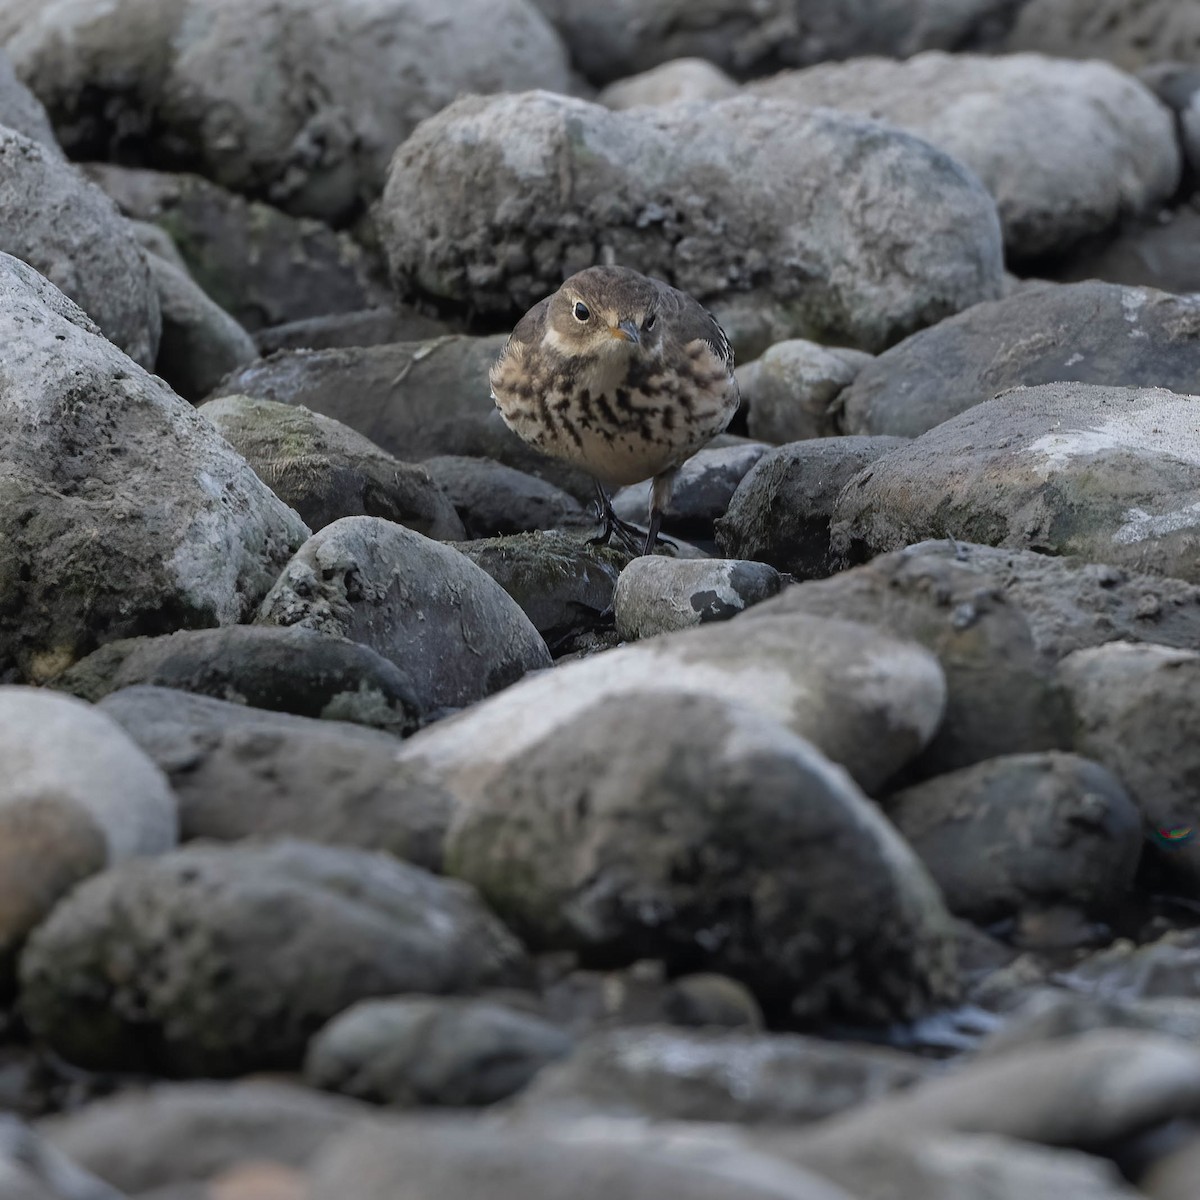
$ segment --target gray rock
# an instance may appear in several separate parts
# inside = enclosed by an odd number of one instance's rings
[[[1081,559],[965,543],[953,544],[944,539],[916,544],[873,561],[862,573],[902,570],[902,564],[923,560],[934,577],[943,572],[969,570],[979,578],[981,587],[998,593],[1025,615],[1038,657],[1049,668],[1073,650],[1115,641],[1150,642],[1190,649],[1200,646],[1200,586],[1168,577],[1145,574]],[[948,568],[936,565],[933,560],[955,564]]]
[[[534,1128],[428,1119],[380,1122],[350,1133],[329,1146],[312,1168],[310,1200],[380,1200],[403,1195],[418,1200],[479,1200],[482,1180],[490,1200],[608,1200],[615,1196],[637,1200],[684,1195],[690,1200],[854,1200],[836,1185],[730,1138],[718,1127],[682,1131],[648,1128],[641,1123],[569,1122]]]
[[[936,655],[947,681],[945,717],[924,753],[908,769],[918,780],[1004,754],[1068,747],[1069,735],[1064,705],[1054,683],[1051,665],[1039,654],[1027,618],[996,583],[952,558],[902,553],[880,557],[863,566],[825,580],[797,584],[747,615],[746,622],[797,614],[860,621],[892,636],[912,639]]]
[[[363,1104],[286,1083],[251,1080],[239,1082],[157,1083],[143,1089],[127,1089],[39,1123],[39,1131],[52,1145],[112,1185],[134,1195],[180,1183],[205,1181],[242,1162],[260,1161],[302,1168],[331,1139],[372,1114]]]
[[[972,174],[925,142],[867,120],[829,111],[805,112],[745,95],[709,104],[616,112],[569,97],[531,94],[459,100],[419,127],[394,158],[378,219],[394,280],[402,293],[421,293],[495,315],[519,312],[558,287],[564,275],[611,256],[687,291],[718,312],[726,301],[749,296],[757,308],[777,316],[789,335],[878,351],[908,333],[999,292],[1002,267],[995,207]],[[561,189],[564,170],[572,180],[569,195]]]
[[[160,258],[184,273],[190,275],[187,265],[170,234],[160,226],[148,221],[135,218],[127,218],[127,226],[148,255]]]
[[[137,685],[168,687],[272,711],[372,725],[400,734],[412,732],[420,711],[412,682],[400,668],[361,643],[307,629],[240,625],[220,629],[183,631],[161,637],[127,639],[107,644],[56,679],[55,686],[94,702],[114,691]]]
[[[826,348],[800,338],[774,344],[755,362],[753,374],[743,395],[743,404],[748,408],[748,431],[752,437],[770,443],[782,443],[827,436],[836,432],[834,409],[838,396],[872,357],[859,351]]]
[[[466,534],[451,502],[421,465],[401,462],[346,425],[304,407],[235,394],[208,401],[199,410],[248,462],[262,480],[315,531],[345,516],[368,515],[403,524],[428,537],[440,540],[458,540]]]
[[[242,198],[199,176],[128,168],[95,162],[84,169],[128,217],[156,223],[172,238],[192,277],[214,301],[252,333],[271,326],[390,304],[389,293],[380,279],[382,265],[345,233],[336,233],[319,221],[292,217],[267,204]]]
[[[250,836],[293,836],[315,841],[384,850],[433,871],[441,868],[443,839],[454,801],[438,784],[395,760],[397,742],[388,734],[360,726],[277,713],[162,687],[136,686],[109,694],[99,708],[120,723],[141,749],[165,772],[179,799],[181,836],[234,842]]]
[[[1200,16],[1191,5],[1180,5],[1171,0],[1030,0],[1022,6],[1004,45],[1013,50],[1035,50],[1067,57],[1107,59],[1131,70],[1148,63],[1172,60],[1195,62],[1200,45]]]
[[[161,330],[161,316],[157,294],[144,253],[110,199],[63,159],[62,153],[0,125],[0,240],[5,252],[28,263],[84,309],[108,339],[147,369],[154,364]]]
[[[1189,1200],[1194,1193],[1195,1181],[1200,1175],[1200,1135],[1193,1124],[1182,1143],[1171,1148],[1158,1158],[1138,1180],[1139,1193],[1153,1200]]]
[[[636,75],[617,80],[604,88],[596,98],[598,102],[616,111],[642,106],[725,99],[738,93],[738,84],[717,65],[706,58],[691,57],[674,59]]]
[[[427,458],[423,464],[435,483],[451,501],[465,527],[467,537],[474,539],[551,529],[566,525],[578,525],[586,519],[581,505],[569,494],[542,479],[486,459],[449,455]]]
[[[40,144],[54,155],[64,157],[44,107],[16,76],[10,58],[6,53],[0,52],[0,124]],[[0,42],[7,40],[0,35]]]
[[[487,386],[487,372],[507,339],[504,335],[476,338],[455,335],[422,342],[322,351],[282,351],[231,375],[215,395],[243,395],[305,407],[340,421],[403,461],[420,460],[439,453],[460,452],[447,444],[447,431],[458,418],[481,423],[496,411]]]
[[[516,603],[490,576],[459,552],[397,524],[371,517],[351,517],[338,520],[312,536],[299,550],[263,602],[257,621],[265,625],[297,626],[358,641],[400,666],[411,680],[422,712],[467,704],[513,683],[528,671],[551,664],[545,643]]]
[[[739,76],[753,75],[782,64],[791,66],[874,53],[905,57],[931,47],[951,48],[960,45],[995,7],[994,0],[871,0],[835,10],[821,0],[771,0],[749,7],[741,0],[716,0],[700,9],[686,0],[619,0],[601,16],[586,0],[536,0],[562,32],[576,62],[590,78],[602,83],[683,56],[694,55],[711,61]]]
[[[1195,930],[1171,931],[1148,944],[1138,945],[1126,939],[1120,939],[1104,950],[1090,956],[1069,971],[1060,973],[1060,983],[1105,1000],[1130,1001],[1160,1000],[1167,998],[1195,999],[1200,978],[1200,938]]]
[[[359,311],[309,317],[261,329],[255,338],[260,354],[264,357],[281,350],[311,349],[318,350],[381,345],[396,342],[426,340],[457,332],[451,325],[426,316],[406,306],[382,306]]]
[[[643,694],[591,699],[573,719],[560,719],[549,736],[527,743],[459,815],[447,842],[446,870],[475,884],[495,910],[536,950],[576,950],[588,961],[617,962],[652,956],[679,970],[699,962],[747,983],[768,1010],[811,1018],[834,1013],[869,1022],[913,1015],[952,996],[957,985],[949,920],[927,875],[845,772],[835,769],[809,743],[747,708],[714,698]]]
[[[560,653],[582,635],[611,625],[612,601],[620,570],[630,561],[627,555],[613,547],[594,546],[581,536],[556,531],[528,533],[508,537],[461,543],[455,547],[494,579],[520,607],[553,653]]]
[[[227,313],[211,300],[188,275],[154,254],[147,256],[162,315],[162,331],[154,369],[179,395],[195,403],[205,396],[230,372],[258,358],[258,351],[248,333]]]
[[[1068,285],[1033,284],[999,302],[980,305],[913,336],[866,366],[842,394],[844,430],[849,433],[884,434],[914,437],[1013,386],[1070,381],[1117,386],[1164,387],[1186,393],[1194,388],[1200,351],[1200,301],[1193,297],[1093,282]]]
[[[1141,816],[1119,781],[1100,764],[1070,754],[1044,753],[1000,757],[934,778],[890,796],[883,805],[886,814],[928,869],[953,913],[983,924],[1010,919],[1025,911],[1066,906],[1094,915],[1112,916],[1132,883],[1142,846]]]
[[[796,1035],[707,1030],[688,1031],[649,1027],[602,1032],[585,1039],[570,1058],[543,1071],[515,1103],[522,1118],[605,1115],[661,1121],[714,1121],[794,1126],[822,1119],[898,1088],[910,1086],[925,1073],[919,1059],[888,1048],[827,1041]]]
[[[20,75],[47,104],[65,148],[76,155],[100,145],[111,159],[132,130],[150,159],[190,158],[201,173],[234,190],[259,193],[288,211],[343,223],[377,195],[390,155],[418,121],[441,108],[461,92],[570,87],[562,42],[529,0],[460,0],[450,11],[432,4],[390,0],[343,12],[334,24],[321,0],[296,0],[282,8],[267,0],[172,0],[122,0],[101,11],[78,0],[58,0],[24,24],[7,46]]]
[[[359,1002],[333,1019],[311,1042],[305,1062],[305,1076],[314,1086],[397,1107],[440,1105],[464,1107],[493,1104],[524,1088],[543,1067],[571,1052],[572,1040],[560,1029],[537,1017],[484,999],[400,997]]]
[[[801,735],[832,761],[843,764],[858,784],[870,793],[895,774],[931,740],[944,714],[945,682],[934,655],[917,645],[849,621],[794,614],[760,618],[763,607],[740,618],[667,635],[570,663],[526,680],[462,714],[424,730],[403,745],[400,757],[424,763],[468,804],[480,798],[498,777],[537,744],[554,745],[558,730],[597,704],[620,710],[636,695],[640,701],[678,702],[672,697],[697,694],[745,706]]]
[[[960,414],[874,463],[846,486],[834,510],[834,533],[852,563],[923,539],[952,536],[967,541],[1081,557],[1094,562],[1200,582],[1197,527],[1200,523],[1200,445],[1193,434],[1200,398],[1165,391],[1063,383],[1013,390]]]
[[[730,618],[756,604],[777,594],[783,585],[778,571],[764,563],[734,559],[708,560],[678,560],[649,556],[633,560],[621,573],[614,596],[616,628],[621,637],[632,640]]]
[[[48,680],[103,641],[171,628],[232,623],[247,617],[307,531],[301,520],[269,491],[212,427],[158,378],[152,377],[101,337],[83,312],[25,264],[6,256],[0,259],[0,340],[8,349],[0,422],[0,543],[0,679]]]
[[[1142,84],[1105,63],[1055,60],[1036,55],[999,57],[931,52],[902,61],[857,58],[850,63],[828,63],[752,85],[753,93],[802,106],[827,105],[884,119],[932,142],[975,172],[996,199],[1008,255],[1020,259],[1058,251],[1081,238],[1112,227],[1124,216],[1149,212],[1172,196],[1180,180],[1181,160],[1171,115]]]
[[[454,992],[512,980],[524,964],[520,946],[480,904],[472,888],[440,878],[381,853],[285,840],[232,846],[201,845],[113,867],[74,890],[28,940],[21,962],[21,1007],[32,1030],[66,1060],[85,1067],[183,1075],[223,1076],[257,1069],[298,1067],[310,1034],[357,999],[409,991]]]
[[[77,700],[24,687],[0,687],[0,758],[6,765],[0,785],[0,998],[10,993],[17,954],[28,932],[41,921],[68,890],[86,876],[129,857],[164,852],[176,843],[178,827],[176,800],[164,775],[113,720]]]
[[[1114,643],[1069,654],[1060,664],[1059,676],[1072,702],[1076,749],[1104,763],[1122,780],[1137,804],[1146,826],[1149,846],[1168,859],[1171,872],[1186,881],[1190,891],[1200,885],[1200,850],[1195,837],[1200,827],[1200,808],[1194,783],[1200,766],[1200,652],[1153,645]]]
[[[841,552],[830,545],[830,520],[840,493],[846,484],[877,459],[905,444],[905,440],[891,437],[846,437],[812,439],[780,446],[766,453],[743,479],[731,499],[726,514],[715,523],[717,546],[727,556],[762,561],[802,579],[822,578],[842,567]]]
[[[714,522],[725,514],[740,482],[769,449],[764,443],[738,442],[730,445],[706,447],[684,463],[677,476],[671,499],[663,512],[663,529],[667,533],[690,538],[711,539],[714,535]],[[652,481],[625,487],[613,497],[614,510],[621,519],[634,522],[644,520],[648,512]]]
[[[13,1116],[0,1113],[0,1187],[5,1200],[124,1200],[123,1196],[95,1177],[80,1168]]]

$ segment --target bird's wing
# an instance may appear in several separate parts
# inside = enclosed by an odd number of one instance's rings
[[[731,371],[733,367],[734,353],[726,334],[714,316],[697,301],[685,293],[666,285],[662,285],[659,303],[660,310],[665,310],[673,334],[684,347],[697,340],[704,340],[720,360]]]
[[[531,308],[515,326],[509,339],[509,345],[516,343],[528,345],[540,343],[544,334],[547,315],[551,297],[546,297]]]

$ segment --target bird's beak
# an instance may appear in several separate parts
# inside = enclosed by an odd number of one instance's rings
[[[640,343],[640,334],[636,323],[628,318],[620,321],[616,326],[610,327],[610,335],[616,339],[630,342],[636,345]]]

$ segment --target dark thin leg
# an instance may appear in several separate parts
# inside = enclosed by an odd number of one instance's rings
[[[648,534],[643,552],[644,556],[652,554],[659,540],[659,535],[664,511],[669,504],[677,471],[673,469],[662,473],[655,477],[652,484],[649,514]]]
[[[640,546],[641,532],[634,526],[622,520],[615,514],[609,497],[606,491],[598,481],[594,481],[599,518],[602,524],[601,532],[595,537],[588,540],[591,545],[607,545],[615,534],[618,542],[623,549],[632,554],[637,554]]]

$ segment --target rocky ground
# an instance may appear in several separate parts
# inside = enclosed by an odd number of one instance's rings
[[[0,0],[0,1158],[0,1200],[659,1200],[1195,1200],[1200,1193],[1200,393],[1200,8],[1177,0],[452,0]],[[665,523],[671,546],[641,560],[592,544],[591,481],[508,433],[489,398],[486,372],[519,314],[574,270],[602,260],[630,265],[688,290],[718,314],[736,348],[743,406],[732,428],[684,467]],[[645,519],[647,486],[615,497],[623,518]]]

